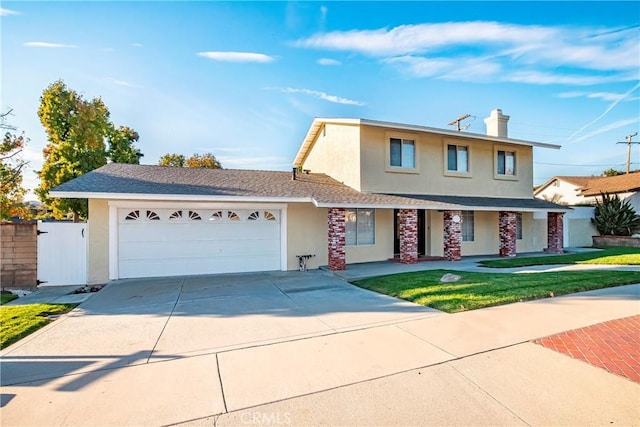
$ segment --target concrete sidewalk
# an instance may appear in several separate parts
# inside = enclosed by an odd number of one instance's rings
[[[186,354],[161,362],[151,359],[134,366],[108,367],[94,371],[2,387],[2,425],[164,425],[182,423],[190,425],[353,425],[552,424],[556,425],[639,424],[640,385],[528,342],[555,333],[640,313],[640,285],[632,285],[454,314],[430,316],[324,335],[191,356]]]

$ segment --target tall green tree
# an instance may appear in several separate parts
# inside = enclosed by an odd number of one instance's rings
[[[172,154],[167,153],[160,158],[158,165],[163,166],[198,168],[223,169],[221,164],[212,153],[198,154],[194,154],[187,158],[183,155],[174,153]]]
[[[68,181],[100,167],[106,164],[108,159],[119,162],[138,163],[141,155],[134,145],[138,138],[138,134],[130,128],[122,127],[116,129],[109,119],[111,114],[100,98],[86,99],[74,90],[67,87],[62,80],[58,80],[45,89],[40,99],[38,115],[47,135],[48,143],[43,151],[44,159],[43,168],[37,172],[41,182],[35,192],[43,203],[53,211],[54,216],[60,218],[72,213],[75,221],[88,216],[88,205],[86,199],[58,199],[49,197],[50,190]]]
[[[617,170],[613,168],[610,168],[610,169],[603,171],[602,176],[608,177],[621,175],[622,174],[625,172]]]
[[[161,157],[158,163],[159,166],[181,167],[185,167],[185,162],[186,160],[184,155],[178,154],[172,153],[174,154],[167,153]]]
[[[139,137],[138,133],[134,130],[125,126],[120,126],[117,128],[112,128],[108,134],[108,143],[109,147],[108,156],[111,161],[116,163],[140,164],[140,158],[144,155],[133,145],[138,141]]]
[[[10,132],[6,132],[0,144],[0,219],[5,220],[15,216],[24,217],[29,211],[24,207],[23,198],[26,191],[22,186],[22,171],[27,162],[23,160],[20,154],[25,145],[28,141],[24,134],[16,135]]]

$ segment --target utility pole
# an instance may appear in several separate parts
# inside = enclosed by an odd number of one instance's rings
[[[617,142],[617,144],[627,144],[627,152],[626,169],[626,173],[629,174],[630,173],[631,147],[632,144],[639,144],[640,142],[632,142],[632,138],[637,135],[638,135],[638,131],[633,134],[627,135],[626,137],[626,141],[622,142]]]
[[[461,122],[466,119],[472,116],[468,115],[470,114],[465,114],[449,122],[448,125],[451,126],[456,125],[456,131],[461,132],[459,131],[467,129],[470,125],[470,124],[465,125],[464,128],[461,128]]]

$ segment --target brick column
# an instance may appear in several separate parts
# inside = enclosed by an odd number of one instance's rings
[[[563,217],[564,213],[560,212],[548,212],[547,217],[547,227],[548,231],[547,238],[548,241],[547,250],[550,253],[563,253],[564,242],[563,241]]]
[[[345,216],[346,212],[344,208],[328,208],[328,266],[330,270],[346,270],[345,244]]]
[[[499,255],[502,257],[512,257],[516,256],[516,212],[500,211],[499,214]]]
[[[400,209],[399,214],[400,221],[399,225],[400,243],[400,263],[412,264],[417,262],[418,254],[418,218],[417,209]]]
[[[444,219],[444,258],[451,261],[457,261],[461,260],[462,225],[462,212],[459,210],[455,210],[451,211],[446,211],[443,213]],[[454,221],[454,217],[459,218],[458,222]]]

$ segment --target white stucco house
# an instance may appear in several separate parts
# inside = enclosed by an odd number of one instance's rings
[[[54,197],[89,199],[88,283],[99,283],[121,278],[298,269],[298,256],[311,254],[310,267],[326,266],[335,270],[348,268],[348,264],[393,259],[408,263],[435,257],[456,261],[467,255],[498,254],[505,256],[538,251],[562,252],[563,248],[562,215],[571,208],[532,197],[534,148],[559,149],[557,145],[508,138],[507,129],[508,116],[495,109],[486,120],[487,135],[474,134],[409,124],[345,118],[314,118],[293,162],[293,172],[222,169],[218,170],[163,167],[146,165],[109,164],[57,187],[50,194]]]

